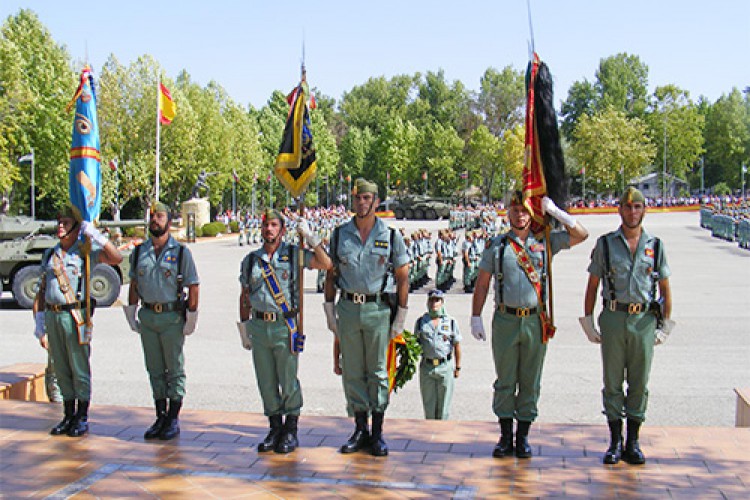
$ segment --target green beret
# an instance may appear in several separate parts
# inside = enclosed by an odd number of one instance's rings
[[[357,178],[354,183],[353,190],[354,195],[361,193],[373,193],[376,197],[378,194],[378,188],[376,184],[367,180],[363,178]]]
[[[508,205],[508,206],[519,205],[523,205],[524,203],[524,199],[523,192],[519,190],[515,190],[511,195]]]
[[[63,218],[67,218],[72,219],[78,222],[82,222],[82,218],[79,210],[69,203],[67,203],[57,212],[56,219],[59,220]]]
[[[623,194],[620,200],[620,205],[624,205],[628,203],[645,203],[645,198],[641,191],[630,185]]]
[[[269,208],[264,211],[262,218],[263,221],[275,219],[279,219],[284,226],[285,219],[279,211],[275,209]]]
[[[150,213],[153,214],[159,212],[163,212],[168,214],[168,216],[171,212],[168,206],[162,202],[154,202],[150,207]]]

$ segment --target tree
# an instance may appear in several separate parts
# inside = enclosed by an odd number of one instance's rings
[[[524,122],[525,100],[525,91],[524,74],[520,71],[514,70],[511,66],[507,66],[499,72],[493,68],[488,68],[480,80],[480,91],[476,99],[476,110],[482,117],[487,129],[496,137],[500,137],[504,132]]]
[[[464,146],[464,142],[453,127],[438,123],[434,123],[429,126],[422,128],[419,132],[419,151],[417,164],[424,166],[428,176],[428,185],[431,189],[431,194],[439,196],[448,196],[458,190],[463,182],[459,176],[459,164]]]
[[[19,171],[17,159],[34,148],[36,173],[35,177],[38,217],[51,217],[59,206],[68,200],[68,164],[73,115],[65,112],[65,107],[71,98],[78,82],[71,68],[70,57],[63,47],[55,43],[50,34],[31,10],[21,9],[18,14],[7,18],[0,33],[0,120],[2,132],[0,144],[0,188],[4,193],[15,182],[9,194],[12,211],[20,210],[27,211],[30,204],[30,176],[26,167]]]
[[[747,164],[749,155],[748,144],[750,140],[750,127],[748,127],[748,109],[738,89],[734,88],[728,95],[722,95],[711,107],[706,117],[705,134],[706,153],[705,168],[705,176],[706,184],[710,186],[722,181],[728,185],[736,188],[740,187],[740,168],[743,163]]]
[[[609,107],[623,112],[629,117],[643,117],[648,105],[648,66],[641,62],[638,56],[621,53],[601,60],[596,75],[596,88],[598,95],[597,110],[602,110]]]
[[[590,179],[599,192],[610,191],[618,191],[632,179],[644,175],[652,164],[655,156],[655,147],[648,137],[645,122],[636,118],[627,118],[624,112],[609,108],[592,116],[584,115],[575,130],[575,142],[571,148],[571,154],[579,164],[586,168],[587,180]]]
[[[649,133],[656,147],[655,165],[663,165],[665,151],[664,142],[666,139],[666,163],[669,173],[681,179],[686,179],[688,174],[698,162],[703,152],[703,136],[704,118],[689,98],[689,93],[673,85],[666,85],[656,89],[654,93],[654,103],[651,111],[646,117],[649,128]]]
[[[578,81],[574,82],[568,91],[568,96],[561,106],[561,113],[562,120],[561,127],[561,131],[565,139],[572,142],[575,128],[582,116],[594,114],[597,103],[597,95],[595,85],[584,79],[582,82]]]
[[[467,145],[466,159],[464,164],[469,174],[469,180],[471,184],[480,184],[485,199],[489,199],[497,171],[497,167],[500,163],[500,140],[484,125],[480,125],[477,129],[473,131]]]

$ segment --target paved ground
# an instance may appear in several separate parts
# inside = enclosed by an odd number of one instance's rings
[[[343,456],[337,450],[350,432],[350,422],[340,417],[302,417],[300,433],[301,448],[288,455],[255,452],[255,445],[266,433],[266,420],[258,414],[187,409],[182,416],[182,436],[169,442],[143,440],[142,433],[154,417],[149,409],[97,405],[92,416],[91,433],[83,438],[51,437],[47,430],[59,420],[58,405],[0,400],[0,498],[92,499],[97,498],[254,498],[261,499],[298,498],[385,499],[410,498],[658,498],[745,499],[750,497],[750,429],[723,427],[687,428],[652,426],[643,429],[640,442],[649,460],[642,466],[600,464],[607,433],[604,425],[543,423],[533,426],[530,438],[535,457],[527,460],[491,458],[497,428],[492,422],[435,421],[392,419],[386,422],[386,434],[391,451],[388,457],[374,458],[363,452]]]
[[[734,387],[750,385],[750,253],[730,243],[714,239],[698,225],[698,213],[648,214],[645,226],[663,239],[673,273],[674,313],[678,326],[666,345],[657,348],[650,386],[650,400],[647,426],[734,426]],[[202,282],[199,330],[186,343],[188,383],[187,409],[224,410],[258,413],[262,412],[249,353],[241,349],[236,329],[239,263],[249,248],[237,246],[234,237],[192,245]],[[597,236],[618,227],[617,215],[593,215],[579,217],[592,234],[588,241],[555,259],[554,269],[557,335],[549,346],[543,379],[539,422],[563,424],[602,423],[600,396],[601,366],[598,348],[587,342],[575,319],[581,315],[589,254]],[[92,359],[94,405],[151,406],[151,400],[138,337],[128,329],[119,307],[97,310]],[[341,380],[332,373],[332,336],[325,328],[321,295],[314,293],[314,273],[308,273],[305,300],[307,345],[302,357],[300,375],[305,401],[303,415],[345,416]],[[451,418],[461,420],[491,421],[491,390],[494,374],[489,344],[475,341],[469,334],[470,295],[456,294],[448,297],[447,307],[463,328],[464,369],[456,387]],[[0,367],[18,362],[43,362],[46,356],[32,337],[33,320],[29,311],[16,310],[6,294],[0,304]],[[393,397],[388,418],[422,418],[418,384],[416,379]],[[426,309],[424,291],[411,294],[408,326]],[[446,222],[391,222],[396,226],[437,228],[447,226]],[[491,326],[488,306],[484,315],[487,330]]]

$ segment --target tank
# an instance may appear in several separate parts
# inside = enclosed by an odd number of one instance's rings
[[[450,218],[451,205],[440,199],[422,195],[403,196],[397,200],[398,204],[393,208],[394,216],[398,219],[421,220],[437,220],[443,218]]]
[[[8,290],[21,308],[31,308],[38,289],[38,281],[41,274],[41,262],[44,252],[57,244],[58,240],[53,234],[57,227],[56,221],[41,221],[22,216],[8,216],[0,215],[0,283],[2,291]],[[97,301],[97,306],[108,307],[117,300],[122,285],[129,282],[129,256],[132,250],[126,246],[119,247],[124,259],[117,267],[99,263],[93,267],[91,275],[91,294]],[[114,228],[144,226],[144,220],[130,220],[128,221],[100,221],[99,227]]]

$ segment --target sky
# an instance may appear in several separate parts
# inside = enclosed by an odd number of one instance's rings
[[[184,69],[201,87],[213,80],[222,86],[236,103],[262,107],[275,89],[287,92],[298,83],[303,51],[309,84],[325,95],[340,100],[344,93],[374,77],[443,71],[447,81],[460,80],[468,90],[477,91],[487,67],[524,69],[529,58],[530,34],[527,0],[433,1],[413,0],[362,2],[354,0],[214,1],[178,0],[72,2],[64,0],[0,0],[0,20],[25,8],[35,11],[56,42],[65,46],[74,61],[88,60],[97,74],[112,53],[125,66],[147,53],[153,56],[172,80]],[[638,57],[649,67],[649,92],[659,85],[674,84],[687,91],[694,100],[703,95],[712,102],[733,89],[750,86],[750,0],[529,0],[536,52],[548,65],[555,81],[555,98],[558,103],[566,98],[570,84],[586,79],[593,82],[600,59],[624,52]]]

